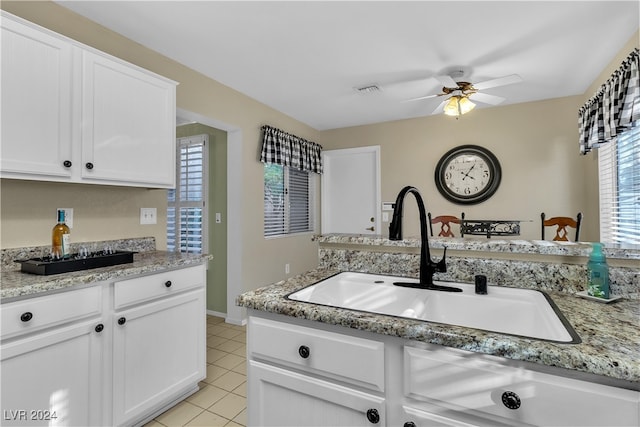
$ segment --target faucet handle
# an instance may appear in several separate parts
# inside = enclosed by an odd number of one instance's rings
[[[446,262],[446,251],[447,249],[445,245],[443,256],[441,260],[434,264],[435,270],[437,272],[445,272],[447,271]]]

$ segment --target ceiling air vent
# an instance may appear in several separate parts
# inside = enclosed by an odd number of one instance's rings
[[[357,87],[355,88],[356,92],[360,93],[361,94],[372,94],[377,93],[381,91],[381,88],[375,84],[370,84],[372,85],[361,86],[363,87]]]

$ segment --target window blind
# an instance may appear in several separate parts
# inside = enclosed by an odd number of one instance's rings
[[[604,242],[636,244],[640,244],[640,126],[634,126],[609,143],[603,144],[598,148],[600,211],[600,240]]]
[[[264,192],[264,233],[265,237],[312,231],[313,225],[311,214],[312,187],[309,173],[275,164],[264,164],[265,185]]]
[[[204,209],[206,194],[206,143],[208,139],[208,134],[179,138],[177,145],[177,170],[178,182],[175,190],[168,190],[167,231],[167,250],[172,251],[194,253],[203,253],[205,224],[206,213]]]

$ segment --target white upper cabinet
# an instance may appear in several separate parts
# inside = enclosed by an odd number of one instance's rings
[[[50,178],[69,179],[71,175],[71,166],[65,167],[65,162],[72,162],[72,118],[72,45],[65,41],[6,18],[3,13],[1,36],[1,135],[1,166],[2,174],[29,174],[35,179],[46,180]]]
[[[162,188],[173,188],[175,184],[175,82],[37,26],[2,11],[2,157],[0,177],[22,179]]]
[[[91,52],[82,51],[82,178],[117,182],[125,179],[131,182],[173,187],[175,180],[175,85],[155,77],[144,71]]]

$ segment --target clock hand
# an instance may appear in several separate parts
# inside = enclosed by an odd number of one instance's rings
[[[467,173],[465,173],[463,179],[462,177],[463,181],[466,177],[469,177],[473,179],[476,179],[474,178],[469,176],[470,172],[474,169],[475,165],[474,163]],[[461,173],[463,173],[462,171]]]

